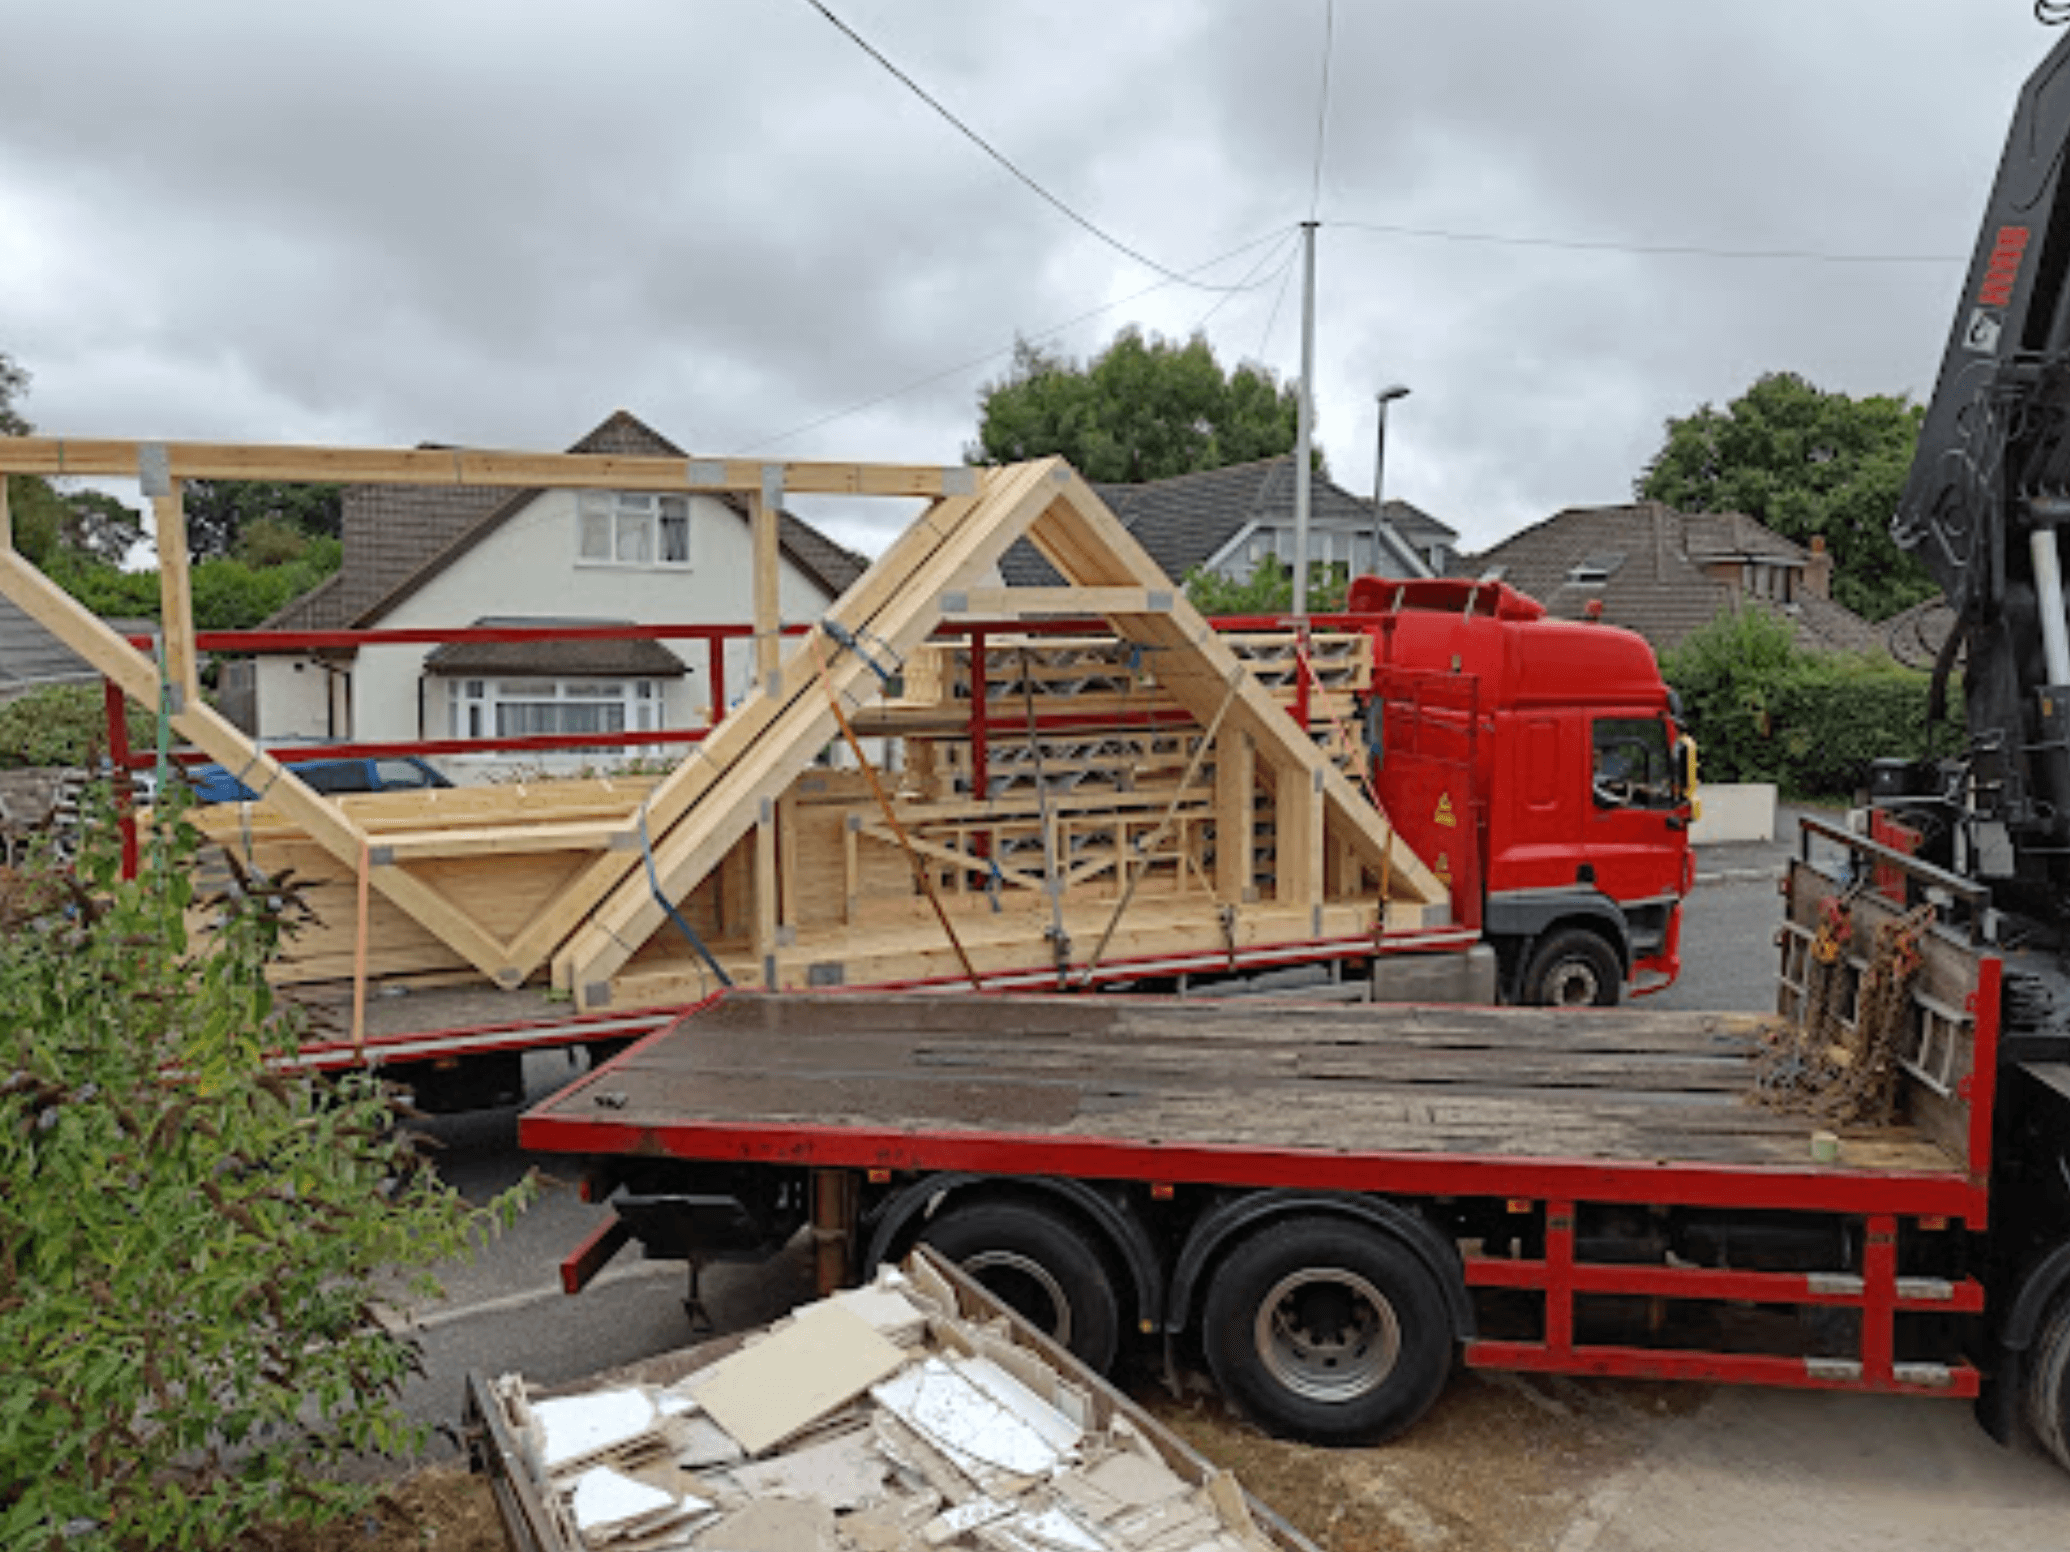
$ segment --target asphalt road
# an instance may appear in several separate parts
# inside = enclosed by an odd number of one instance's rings
[[[1431,1552],[1648,1552],[1671,1545],[1689,1552],[1762,1552],[1784,1546],[1914,1552],[2019,1552],[2070,1545],[2070,1480],[2030,1446],[2003,1451],[1974,1426],[1963,1403],[1695,1386],[1674,1387],[1684,1402],[1654,1415],[1632,1413],[1611,1384],[1502,1376],[1500,1385],[1462,1381],[1469,1410],[1505,1393],[1529,1392],[1540,1436],[1525,1441],[1529,1452],[1560,1453],[1592,1410],[1615,1412],[1630,1439],[1581,1492],[1534,1498],[1533,1478],[1496,1473],[1475,1491],[1517,1495],[1526,1530],[1505,1541],[1409,1538]],[[569,1380],[689,1341],[681,1267],[642,1264],[628,1251],[593,1289],[572,1300],[557,1291],[555,1265],[598,1218],[567,1187],[549,1183],[512,1231],[485,1246],[474,1263],[445,1269],[446,1298],[421,1310],[427,1371],[407,1396],[412,1414],[433,1425],[457,1421],[463,1374],[518,1371],[541,1383]],[[1649,1003],[1662,1008],[1761,1012],[1773,1007],[1774,945],[1777,849],[1753,849],[1724,859],[1724,881],[1701,883],[1686,906],[1685,967],[1678,984]],[[801,1245],[769,1266],[710,1268],[700,1291],[718,1330],[763,1322],[810,1294],[810,1272]],[[516,1111],[435,1122],[445,1176],[477,1201],[519,1179],[527,1165],[515,1150]],[[535,1098],[569,1078],[566,1061],[539,1057],[529,1072]],[[1469,1477],[1478,1463],[1465,1457],[1451,1464]],[[1401,1507],[1415,1525],[1421,1512],[1406,1498]]]

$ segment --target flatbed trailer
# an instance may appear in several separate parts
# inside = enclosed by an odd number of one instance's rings
[[[2041,1094],[2059,1062],[2014,1063],[2025,1097],[2017,1117],[1998,1111],[2001,954],[1957,922],[1929,928],[1898,1051],[1902,1105],[1893,1124],[1839,1129],[1753,1100],[1762,1021],[1742,1016],[1621,1010],[1204,1005],[1167,1000],[721,994],[532,1111],[519,1124],[524,1148],[586,1159],[588,1193],[615,1202],[615,1218],[563,1266],[572,1292],[626,1239],[692,1262],[756,1256],[809,1223],[830,1285],[924,1240],[954,1256],[1095,1365],[1111,1362],[1125,1333],[1197,1344],[1227,1395],[1276,1430],[1327,1441],[1387,1437],[1433,1401],[1456,1355],[1475,1367],[1989,1398],[1988,1419],[2003,1437],[2013,1403],[1988,1381],[2013,1375],[2045,1442],[2060,1455],[2070,1389],[2070,1241],[2005,1153],[2036,1124],[2063,1138]],[[1843,918],[1842,959],[1860,971],[1877,927],[1903,916],[1902,906],[1798,862],[1791,870],[1781,998],[1802,997],[1820,923]],[[2018,1186],[2018,1208],[1999,1223],[1996,1196]]]

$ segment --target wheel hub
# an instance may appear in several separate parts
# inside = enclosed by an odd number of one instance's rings
[[[1548,979],[1549,1002],[1553,1005],[1572,1007],[1593,1005],[1601,989],[1594,968],[1583,962],[1576,961],[1562,964],[1554,968]]]
[[[1368,1279],[1342,1268],[1304,1268],[1281,1279],[1259,1303],[1253,1334],[1260,1360],[1280,1384],[1295,1393],[1317,1401],[1342,1402],[1363,1395],[1384,1382],[1400,1356],[1401,1328],[1392,1304]]]

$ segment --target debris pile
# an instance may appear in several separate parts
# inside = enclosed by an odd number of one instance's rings
[[[954,1289],[923,1260],[883,1270],[874,1284],[802,1307],[726,1356],[666,1385],[630,1385],[547,1398],[530,1395],[521,1378],[508,1375],[491,1386],[563,1546],[605,1552],[926,1552],[963,1547],[998,1552],[1269,1552],[1285,1544],[1261,1531],[1233,1477],[1207,1469],[1176,1469],[1165,1450],[1096,1386],[1080,1383],[1015,1338],[1008,1322],[960,1316]]]

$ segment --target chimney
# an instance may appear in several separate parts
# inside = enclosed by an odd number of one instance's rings
[[[1808,596],[1826,599],[1831,598],[1832,558],[1827,548],[1824,535],[1812,535],[1810,542],[1810,555],[1802,575],[1802,588]]]

